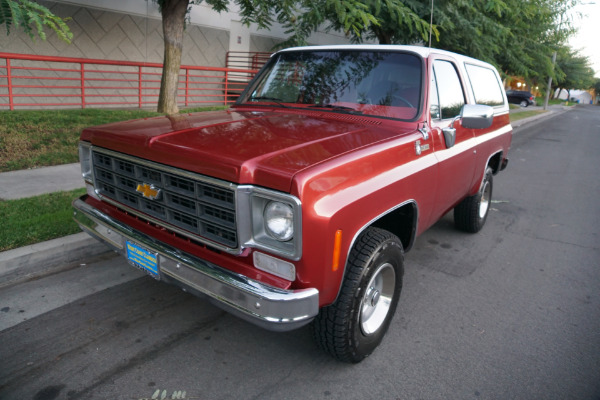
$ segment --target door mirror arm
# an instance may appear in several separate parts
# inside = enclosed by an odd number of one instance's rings
[[[493,108],[489,106],[476,104],[465,104],[461,109],[460,115],[456,116],[451,122],[449,127],[442,129],[444,136],[446,148],[450,148],[454,146],[456,138],[456,128],[454,128],[454,124],[459,120],[461,120],[461,124],[464,128],[471,129],[484,129],[488,128],[492,125],[494,113]]]

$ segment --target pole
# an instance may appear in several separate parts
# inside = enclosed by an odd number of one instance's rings
[[[548,85],[544,103],[544,105],[543,109],[546,110],[548,105],[551,88],[552,80],[552,76],[550,76],[548,81]],[[552,71],[554,71],[554,67],[556,60],[557,53],[556,50],[553,54],[552,59]]]

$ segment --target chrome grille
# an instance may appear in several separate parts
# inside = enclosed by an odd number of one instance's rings
[[[203,177],[142,160],[97,149],[92,152],[94,177],[96,189],[101,196],[121,204],[135,211],[152,217],[166,228],[176,227],[178,232],[183,229],[191,238],[205,238],[230,248],[236,248],[238,244],[235,213],[235,193],[233,188],[220,186]],[[147,198],[137,191],[138,185],[152,185],[162,191],[155,200]]]

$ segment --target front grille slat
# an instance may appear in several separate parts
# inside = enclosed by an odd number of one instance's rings
[[[100,195],[160,221],[162,226],[168,229],[176,228],[185,230],[192,239],[206,239],[231,248],[236,248],[238,244],[235,207],[235,190],[220,186],[209,179],[204,180],[201,175],[192,175],[184,171],[179,174],[177,170],[143,160],[93,149],[93,162],[95,185]],[[155,193],[160,193],[154,198],[145,197],[138,189],[143,192],[145,188],[151,196]]]

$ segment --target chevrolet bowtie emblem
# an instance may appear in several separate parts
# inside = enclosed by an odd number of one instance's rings
[[[155,185],[151,185],[144,183],[142,183],[137,185],[137,187],[136,191],[142,194],[143,196],[144,197],[149,199],[154,200],[158,199],[161,193],[161,189],[154,186]]]

